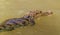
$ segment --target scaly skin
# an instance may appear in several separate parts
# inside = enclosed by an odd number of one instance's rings
[[[21,18],[14,18],[5,20],[0,26],[0,31],[11,31],[15,29],[17,25],[17,27],[23,26],[27,26],[29,24],[35,25],[35,20],[34,22],[35,17],[42,16],[47,16],[51,14],[53,14],[53,12],[44,12],[36,10],[37,11],[31,12],[33,13],[29,12],[32,14],[28,14],[25,16],[31,16],[28,18],[23,18],[24,16]]]

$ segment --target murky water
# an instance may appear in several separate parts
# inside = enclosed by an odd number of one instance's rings
[[[17,18],[23,16],[28,10],[32,10],[37,9],[45,11],[49,9],[50,9],[55,13],[51,16],[44,16],[38,18],[40,19],[36,19],[35,18],[36,22],[35,26],[29,26],[17,28],[17,29],[12,31],[6,32],[0,32],[0,35],[60,35],[60,6],[59,8],[60,4],[60,0],[0,0],[0,22],[2,22],[7,19],[11,18],[15,18],[13,17]]]

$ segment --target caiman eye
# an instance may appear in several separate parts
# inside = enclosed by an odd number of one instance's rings
[[[39,12],[42,13],[42,11]]]

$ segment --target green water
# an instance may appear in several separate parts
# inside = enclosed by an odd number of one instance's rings
[[[39,19],[34,19],[36,20],[36,24],[34,26],[30,26],[22,27],[16,29],[12,31],[6,32],[0,32],[0,35],[60,35],[60,6],[59,8],[60,4],[60,0],[0,0],[0,22],[4,22],[3,21],[10,18],[15,18],[13,17],[17,18],[23,16],[27,11],[31,10],[35,10],[36,9],[45,11],[50,9],[51,10],[55,13],[51,16],[44,16],[37,18]]]

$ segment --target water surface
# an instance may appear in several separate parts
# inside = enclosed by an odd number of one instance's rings
[[[50,9],[51,10],[55,13],[51,16],[44,16],[37,18],[39,19],[34,19],[36,20],[36,24],[33,26],[29,26],[17,28],[18,29],[8,32],[0,32],[0,35],[60,35],[60,0],[0,0],[0,23],[6,20],[7,19],[13,18],[17,18],[22,16],[27,12],[30,10],[32,10],[36,9],[45,11]]]

